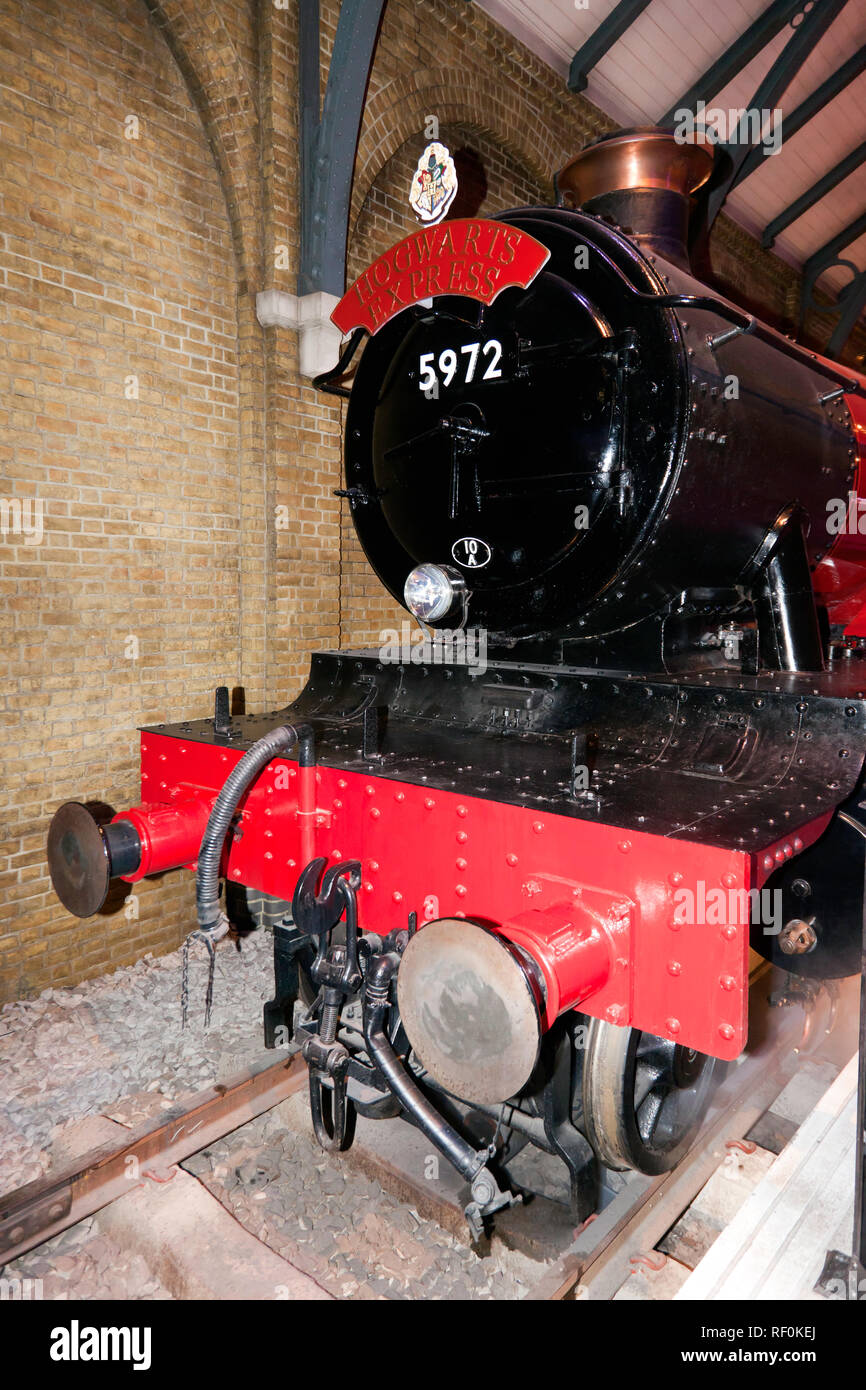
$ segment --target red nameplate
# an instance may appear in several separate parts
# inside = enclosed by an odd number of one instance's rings
[[[361,326],[373,334],[403,308],[436,295],[454,294],[471,297],[490,305],[501,291],[512,286],[528,287],[549,258],[550,251],[533,237],[512,226],[488,219],[460,219],[421,229],[401,241],[372,263],[345,293],[330,317],[344,336]]]

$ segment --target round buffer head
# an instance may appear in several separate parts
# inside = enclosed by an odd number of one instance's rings
[[[47,847],[48,864],[53,887],[63,905],[77,917],[88,917],[97,912],[105,900],[109,888],[111,869],[108,847],[100,827],[87,807],[78,802],[70,801],[61,806],[52,819],[49,829]]]
[[[433,1079],[457,1097],[480,1104],[496,1104],[516,1094],[526,1084],[537,1062],[542,1032],[541,990],[535,970],[518,948],[504,938],[467,920],[443,919],[424,925],[411,939],[401,961],[396,983],[400,1015],[413,1049]]]

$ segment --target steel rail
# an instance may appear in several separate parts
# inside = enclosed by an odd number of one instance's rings
[[[732,1068],[717,1092],[701,1132],[692,1149],[674,1169],[655,1178],[633,1173],[627,1177],[624,1187],[600,1213],[580,1230],[570,1248],[552,1262],[525,1296],[524,1301],[557,1301],[568,1297],[578,1284],[586,1298],[610,1299],[631,1272],[629,1256],[652,1248],[690,1205],[723,1160],[717,1148],[726,1139],[743,1137],[782,1091],[791,1077],[781,1074],[781,1064],[808,1032],[796,1024],[803,1019],[799,1010],[783,1018],[775,1014],[776,1026]]]
[[[150,1170],[163,1171],[198,1152],[293,1095],[306,1084],[307,1067],[298,1054],[274,1063],[269,1056],[253,1064],[247,1071],[194,1095],[187,1103],[174,1107],[158,1120],[133,1129],[124,1143],[103,1145],[93,1149],[68,1166],[0,1197],[0,1266],[49,1239],[141,1185]]]

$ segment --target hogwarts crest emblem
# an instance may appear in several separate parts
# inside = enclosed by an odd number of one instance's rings
[[[409,202],[419,219],[428,225],[437,222],[444,217],[456,194],[458,183],[455,165],[447,147],[437,141],[426,146],[420,158],[411,183]]]

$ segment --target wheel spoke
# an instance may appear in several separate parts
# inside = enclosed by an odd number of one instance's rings
[[[660,1081],[665,1070],[662,1064],[649,1063],[642,1058],[637,1061],[635,1075],[634,1098],[635,1111],[639,1110],[644,1101],[650,1092]]]
[[[642,1103],[636,1110],[636,1118],[639,1132],[644,1143],[650,1145],[664,1107],[664,1102],[669,1093],[667,1088],[657,1087],[650,1091]]]
[[[687,1050],[673,1041],[635,1030],[627,1040],[603,1024],[595,1024],[593,1064],[584,1071],[583,1117],[590,1122],[588,1136],[602,1159],[611,1166],[655,1174],[668,1170],[680,1157],[698,1129],[708,1101],[714,1061]],[[611,1090],[616,1099],[618,1114],[615,1124],[610,1120],[608,1107]]]
[[[672,1075],[676,1044],[672,1041],[645,1034],[643,1034],[637,1048],[636,1055],[638,1061],[657,1068],[659,1073],[666,1071],[668,1075]]]

